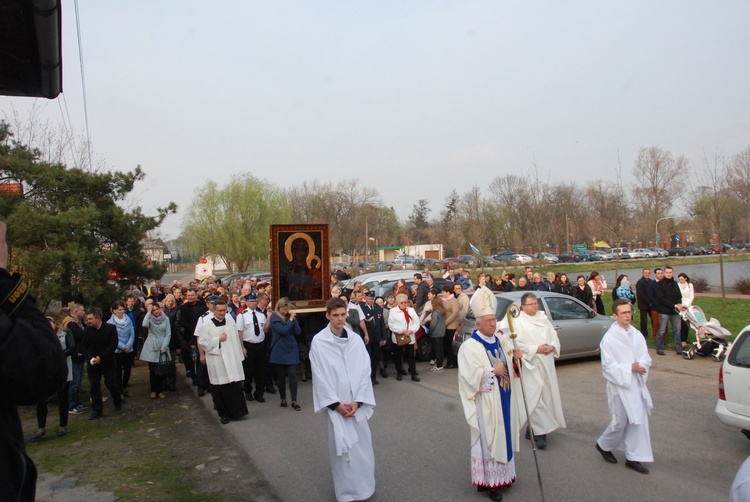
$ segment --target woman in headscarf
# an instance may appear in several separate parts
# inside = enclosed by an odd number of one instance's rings
[[[144,318],[143,323],[143,327],[148,330],[148,334],[142,350],[140,359],[144,361],[148,362],[150,374],[150,398],[154,400],[157,396],[162,399],[168,397],[163,393],[164,383],[164,378],[158,374],[158,364],[162,355],[166,355],[169,359],[169,346],[171,338],[171,326],[168,316],[163,313],[161,305],[155,302],[147,306],[147,313]]]
[[[295,337],[302,332],[296,317],[296,313],[290,310],[295,306],[288,298],[282,297],[277,303],[274,313],[270,315],[271,346],[270,362],[275,369],[278,381],[278,388],[281,401],[280,406],[285,408],[288,406],[286,396],[286,379],[288,376],[291,398],[291,407],[296,411],[302,410],[297,402],[298,368],[300,363],[299,350]]]

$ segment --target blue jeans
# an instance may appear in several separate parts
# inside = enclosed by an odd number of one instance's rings
[[[669,315],[660,313],[659,316],[659,328],[657,336],[657,350],[664,351],[664,341],[667,328],[667,323],[671,323],[676,352],[680,353],[682,351],[681,336],[681,316],[677,313]]]
[[[78,363],[72,362],[72,379],[69,388],[69,409],[73,409],[80,406],[80,390],[83,374],[84,363]]]

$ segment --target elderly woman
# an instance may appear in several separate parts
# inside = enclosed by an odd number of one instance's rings
[[[291,406],[296,412],[302,409],[297,402],[297,390],[298,384],[297,379],[298,367],[300,363],[299,351],[295,336],[302,332],[296,317],[296,313],[290,310],[294,306],[287,297],[282,297],[277,303],[274,313],[270,315],[271,345],[270,362],[276,371],[279,393],[281,401],[280,406],[285,408],[288,406],[286,396],[286,378],[288,377],[291,396]]]
[[[160,358],[164,353],[169,358],[169,346],[171,338],[171,325],[168,316],[164,314],[161,305],[155,302],[147,306],[147,313],[144,317],[143,322],[143,327],[148,330],[148,334],[142,350],[140,359],[144,361],[148,362],[150,374],[150,398],[154,400],[157,396],[162,399],[168,397],[163,393],[164,381],[164,377],[158,375],[157,369]]]
[[[131,316],[125,314],[126,310],[126,305],[122,302],[118,301],[111,304],[111,313],[113,314],[107,322],[115,326],[118,334],[118,345],[115,351],[115,361],[116,381],[119,387],[122,391],[124,397],[130,397],[126,388],[129,381],[132,368],[134,361],[134,351],[135,335],[134,326]]]
[[[409,306],[409,299],[407,295],[399,293],[396,297],[396,302],[397,306],[391,309],[388,318],[388,326],[392,333],[392,341],[394,345],[394,358],[397,371],[397,380],[402,380],[402,376],[406,374],[403,370],[403,357],[406,356],[412,380],[416,382],[420,381],[415,365],[415,358],[414,349],[416,340],[415,336],[420,325],[418,316],[413,308]],[[409,342],[404,345],[398,345],[397,340],[398,335],[403,335],[409,337]]]

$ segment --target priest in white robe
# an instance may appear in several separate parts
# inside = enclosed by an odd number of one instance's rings
[[[616,321],[605,334],[600,344],[603,375],[607,381],[606,390],[611,421],[609,425],[597,441],[596,447],[604,459],[612,464],[618,462],[611,450],[622,450],[626,455],[626,467],[646,475],[650,471],[640,462],[653,462],[648,419],[653,406],[646,384],[652,361],[643,335],[631,325],[632,313],[632,306],[628,300],[620,299],[613,302],[613,316]]]
[[[198,342],[204,350],[210,385],[209,389],[211,393],[215,407],[221,419],[222,424],[227,424],[230,420],[236,420],[248,414],[242,388],[244,377],[242,362],[244,358],[243,352],[235,322],[231,316],[227,316],[228,305],[224,300],[218,300],[214,303],[213,318],[204,321],[200,329]]]
[[[326,305],[329,325],[313,338],[309,354],[313,377],[314,412],[324,415],[328,434],[329,453],[336,501],[366,500],[375,492],[375,464],[371,433],[368,422],[373,413],[375,402],[371,378],[371,364],[364,342],[360,336],[346,328],[347,306],[340,298],[332,298]]]
[[[544,449],[547,445],[547,434],[557,429],[566,427],[563,412],[554,361],[560,354],[560,341],[550,321],[544,312],[539,310],[539,301],[533,293],[525,293],[521,298],[521,313],[513,322],[517,337],[517,345],[523,355],[522,374],[531,425],[537,448]],[[518,405],[523,408],[522,395],[517,395]],[[527,439],[531,438],[527,429]]]
[[[503,500],[499,488],[512,485],[516,478],[514,452],[518,450],[518,436],[520,417],[516,403],[511,397],[515,390],[512,357],[521,358],[520,351],[513,351],[506,337],[498,335],[496,315],[497,300],[493,292],[482,285],[472,296],[470,307],[476,319],[476,329],[470,338],[463,342],[458,355],[459,392],[465,415],[471,434],[471,470],[472,484],[479,491],[489,491],[490,499],[494,501]]]

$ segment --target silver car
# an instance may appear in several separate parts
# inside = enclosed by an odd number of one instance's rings
[[[719,420],[726,425],[738,428],[750,440],[750,394],[748,390],[748,381],[750,381],[750,325],[747,325],[736,338],[723,362],[719,375],[719,398],[715,408],[715,412]]]
[[[539,299],[540,311],[544,312],[551,321],[560,341],[561,347],[560,360],[600,355],[599,345],[603,336],[610,327],[614,321],[611,317],[600,315],[575,298],[562,294],[550,292],[534,291],[535,296]],[[498,321],[498,328],[508,333],[508,324],[506,316],[507,309],[512,303],[520,307],[520,300],[525,291],[514,291],[507,293],[497,293],[498,305],[496,313]],[[466,339],[470,337],[475,328],[475,318],[470,310],[464,323],[456,332],[453,342],[453,350],[457,353],[461,343]]]

